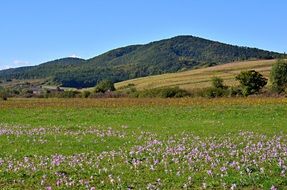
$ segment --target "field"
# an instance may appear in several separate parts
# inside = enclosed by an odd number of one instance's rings
[[[190,90],[201,88],[209,87],[211,83],[211,78],[215,76],[220,77],[224,80],[225,84],[232,86],[239,85],[234,79],[237,74],[244,70],[248,70],[253,69],[261,73],[266,77],[269,77],[270,71],[272,66],[275,62],[275,60],[260,60],[258,61],[250,61],[238,62],[220,65],[206,68],[187,71],[175,73],[158,75],[154,76],[151,76],[129,80],[117,83],[116,86],[117,89],[123,88],[130,84],[134,84],[136,88],[140,90],[145,89],[155,88],[162,87],[169,87],[178,86],[183,89]]]
[[[90,190],[99,189],[287,189],[287,183],[286,173],[287,167],[287,99],[281,98],[241,98],[203,99],[189,98],[187,99],[105,99],[101,100],[91,99],[15,99],[4,102],[0,100],[0,189],[86,189]]]

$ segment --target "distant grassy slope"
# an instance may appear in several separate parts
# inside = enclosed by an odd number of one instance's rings
[[[210,86],[211,78],[215,76],[220,77],[224,79],[225,84],[234,86],[238,83],[233,79],[237,74],[244,70],[254,69],[260,72],[265,76],[268,77],[270,72],[271,67],[277,60],[260,60],[258,61],[248,61],[232,63],[225,64],[211,67],[193,70],[182,72],[152,76],[134,79],[116,83],[116,88],[118,89],[123,88],[129,84],[134,84],[136,88],[140,90],[143,89],[147,89],[161,87],[167,87],[178,86],[181,88],[189,90],[197,88],[204,88]]]

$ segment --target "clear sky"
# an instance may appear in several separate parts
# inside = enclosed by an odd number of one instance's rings
[[[135,44],[140,44],[180,35],[192,35],[237,45],[254,47],[281,52],[287,52],[287,0],[281,0],[1,0],[0,7],[0,69],[29,65],[33,65],[63,57],[76,56],[84,58],[90,58],[117,47]]]

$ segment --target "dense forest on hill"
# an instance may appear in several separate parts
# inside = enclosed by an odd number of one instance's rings
[[[75,87],[79,88],[95,86],[100,80],[107,79],[117,82],[129,79],[140,77],[172,72],[176,72],[194,68],[204,67],[236,61],[259,59],[271,59],[281,57],[284,55],[274,52],[266,51],[255,48],[241,47],[208,40],[201,38],[190,36],[179,36],[173,38],[154,42],[144,45],[134,45],[116,49],[87,60],[76,58],[65,58],[52,61],[35,66],[10,69],[0,71],[0,80],[25,79],[45,79],[59,85],[67,87]]]

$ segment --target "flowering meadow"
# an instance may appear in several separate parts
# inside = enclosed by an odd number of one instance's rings
[[[0,189],[41,189],[45,190],[62,189],[85,189],[89,190],[102,189],[273,189],[287,189],[287,101],[282,98],[244,98],[239,99],[220,99],[216,100],[202,99],[155,100],[147,99],[120,99],[98,100],[56,100],[12,100],[0,103]]]

